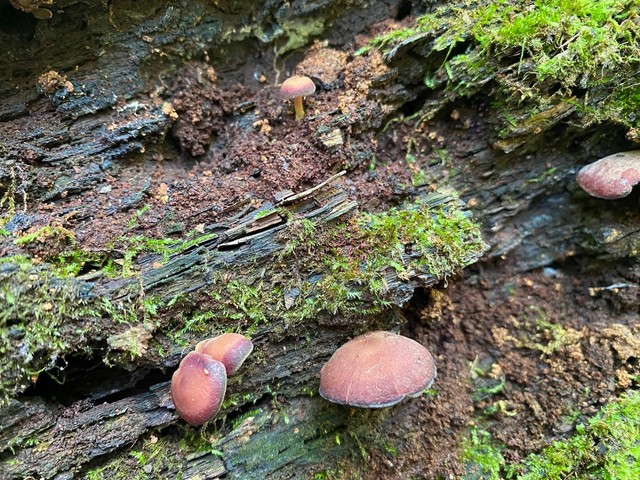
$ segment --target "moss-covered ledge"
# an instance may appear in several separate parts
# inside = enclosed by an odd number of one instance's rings
[[[640,55],[640,28],[637,17],[638,0],[576,1],[556,0],[543,2],[531,1],[516,2],[500,1],[465,0],[447,3],[420,17],[411,26],[394,29],[374,39],[369,46],[361,50],[361,55],[371,48],[383,49],[387,63],[399,72],[404,84],[420,84],[432,93],[421,113],[424,119],[430,118],[450,101],[490,91],[493,108],[497,116],[494,147],[510,152],[539,136],[562,121],[582,128],[604,122],[621,125],[628,130],[628,139],[639,142],[637,111],[640,105],[640,88],[636,81]],[[415,56],[424,58],[422,68],[416,68]]]

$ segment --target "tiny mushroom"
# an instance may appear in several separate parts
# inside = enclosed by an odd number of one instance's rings
[[[640,181],[640,150],[621,152],[610,155],[583,167],[577,174],[577,182],[586,192],[595,197],[603,199],[617,199],[627,196],[635,185]]]
[[[235,374],[246,359],[253,350],[253,343],[246,337],[236,333],[225,333],[219,336],[199,342],[195,348],[196,352],[203,353],[220,362],[225,365],[227,375],[231,375]]]
[[[171,393],[174,405],[180,417],[188,423],[194,425],[201,425],[215,416],[221,407],[226,390],[227,380],[226,370],[223,364],[202,353],[191,352],[186,355],[173,375],[171,383]]]
[[[312,80],[308,77],[300,75],[296,75],[285,80],[281,86],[280,91],[281,96],[286,99],[294,98],[295,119],[298,120],[302,119],[304,115],[304,111],[302,97],[310,95],[316,91],[316,87]]]
[[[386,331],[374,331],[354,338],[339,348],[320,371],[320,395],[331,402],[365,408],[380,408],[395,405],[408,396],[418,396],[431,385],[436,375],[436,368],[432,356],[424,346],[409,338]]]

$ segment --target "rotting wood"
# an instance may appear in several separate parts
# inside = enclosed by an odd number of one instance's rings
[[[389,267],[380,272],[386,284],[384,303],[394,307],[364,316],[353,313],[334,316],[330,310],[302,323],[276,315],[268,324],[259,326],[253,337],[256,348],[239,377],[231,379],[227,396],[234,401],[224,407],[220,418],[232,419],[257,408],[249,437],[241,425],[232,429],[222,427],[223,436],[209,445],[223,457],[200,453],[187,461],[156,466],[164,475],[191,478],[225,476],[229,478],[259,478],[263,475],[286,476],[300,466],[320,463],[320,454],[339,456],[359,447],[349,440],[340,446],[335,439],[346,425],[345,410],[299,394],[314,392],[318,370],[334,350],[358,328],[391,328],[401,322],[400,309],[417,287],[431,285],[443,279],[425,269],[399,273]],[[63,352],[48,352],[52,357],[42,367],[52,368],[58,355],[90,351],[99,356],[105,345],[124,344],[122,355],[112,355],[110,362],[145,370],[165,371],[177,365],[186,348],[173,343],[167,331],[156,323],[156,337],[167,350],[163,356],[153,352],[141,339],[132,338],[144,351],[144,356],[127,360],[127,333],[137,329],[126,324],[114,325],[112,317],[96,315],[104,298],[118,311],[147,297],[157,297],[164,306],[176,297],[204,292],[215,285],[216,272],[228,272],[229,267],[240,270],[250,285],[270,264],[276,264],[289,236],[285,233],[303,219],[313,219],[314,225],[330,227],[352,215],[357,206],[336,183],[340,174],[285,201],[278,211],[265,204],[260,212],[251,212],[214,237],[189,246],[164,260],[160,255],[148,255],[140,259],[136,276],[112,280],[95,274],[83,279],[58,279],[42,265],[26,268],[5,263],[0,274],[8,284],[24,284],[23,278],[30,278],[40,286],[35,291],[27,288],[20,291],[20,302],[42,305],[42,292],[52,296],[45,303],[65,302],[62,336],[69,346]],[[177,417],[171,405],[168,382],[151,385],[138,394],[129,383],[120,388],[107,383],[94,387],[87,400],[74,402],[71,406],[45,402],[38,397],[18,398],[0,411],[2,447],[0,465],[7,477],[69,478],[93,464],[109,469],[109,456],[126,446],[148,441],[154,431],[178,451],[181,437],[173,430]],[[255,460],[264,456],[267,443],[296,441],[291,429],[304,432],[307,443],[303,448],[290,444],[278,449],[279,459],[258,469]],[[441,208],[457,209],[463,205],[448,191],[425,194],[423,202],[435,211]],[[82,367],[66,368],[67,385],[82,384]],[[353,310],[369,308],[375,300],[359,294],[353,297]],[[485,250],[481,242],[463,262],[472,263]],[[310,286],[321,283],[323,273],[297,271],[298,275],[312,275]],[[299,291],[290,303],[303,303],[313,298]],[[274,412],[268,405],[281,396],[287,400]],[[406,249],[403,262],[409,264],[419,253]],[[19,365],[18,350],[3,360]],[[296,416],[294,424],[281,419]],[[118,336],[118,343],[108,341]]]
[[[180,450],[180,442],[195,431],[184,429],[166,405],[166,382],[135,388],[134,375],[145,376],[152,370],[167,377],[185,351],[176,345],[162,359],[155,355],[134,359],[127,366],[137,371],[112,373],[120,383],[102,385],[78,394],[71,405],[61,403],[53,396],[22,396],[0,414],[0,477],[31,475],[69,479],[104,467],[105,477],[119,471],[113,460],[130,476],[144,474],[158,478],[213,478],[226,473],[228,478],[296,477],[313,463],[320,465],[326,458],[313,455],[313,446],[324,456],[342,458],[345,449],[358,449],[345,433],[347,411],[301,395],[304,386],[315,384],[315,372],[336,346],[359,328],[398,325],[397,308],[384,317],[374,315],[365,322],[325,315],[306,328],[277,320],[253,335],[261,356],[250,359],[244,376],[230,385],[230,398],[250,397],[224,409],[219,441],[207,443],[222,454]],[[88,84],[73,98],[42,98],[31,88],[15,90],[13,85],[1,85],[4,100],[0,110],[0,120],[5,121],[0,154],[10,162],[0,165],[0,177],[7,182],[13,173],[18,176],[17,197],[29,191],[30,199],[50,201],[91,189],[119,168],[119,163],[161,139],[171,120],[154,102],[138,98],[136,102],[127,100],[143,87],[139,77],[114,76],[107,90],[96,80],[90,83],[93,68],[82,69],[87,55],[103,65],[130,65],[122,60],[133,51],[138,66],[152,55],[141,35],[132,35],[116,7],[107,13],[119,32],[115,42],[134,46],[129,50],[109,49],[97,56],[100,41],[80,57],[68,59],[46,29],[40,30],[35,42],[51,43],[40,68],[36,62],[29,66],[38,74],[48,65],[81,65],[74,82]],[[573,251],[576,244],[593,234],[593,251],[598,253],[614,244],[623,256],[638,236],[638,229],[620,220],[624,213],[598,208],[596,214],[574,200],[574,191],[566,192],[574,165],[592,154],[589,148],[570,158],[554,152],[552,141],[548,149],[541,149],[532,159],[503,157],[484,145],[472,151],[465,172],[452,172],[451,180],[468,198],[475,197],[480,207],[494,208],[484,216],[492,227],[495,259],[512,251],[518,258],[518,268],[526,269],[547,265]],[[237,250],[256,248],[256,243],[273,241],[271,235],[286,230],[286,222],[277,212],[256,220],[248,198],[231,207],[242,206],[245,217],[207,226],[220,236],[192,246],[167,261],[154,254],[138,261],[139,275],[136,279],[107,281],[98,271],[68,282],[79,299],[92,295],[113,295],[117,301],[135,303],[146,290],[171,298],[179,291],[196,291],[212,279],[196,268],[209,265],[210,258],[235,258],[229,265],[247,258]],[[180,46],[179,36],[212,30],[209,16],[203,25],[172,24],[170,14],[164,27],[145,24],[145,34],[159,39],[158,45],[179,56],[192,53],[193,45]],[[68,11],[64,18],[71,23],[89,18],[99,27],[106,14],[104,2],[92,1],[81,3],[60,0],[55,5]],[[353,211],[356,203],[344,197],[300,213],[302,217],[331,221]],[[115,330],[100,318],[91,318],[99,331],[90,339],[80,339],[90,344],[94,358],[107,353],[108,339],[127,331],[123,324]],[[424,71],[415,61],[412,66],[391,70],[380,82],[394,78],[411,79],[414,73],[416,85],[423,83]],[[33,180],[34,164],[60,180],[45,190]],[[159,452],[166,462],[141,464],[131,456],[132,450]],[[110,432],[109,444],[91,454],[95,444],[101,442],[104,426],[115,419],[125,427]],[[82,381],[77,362],[68,368],[69,378],[64,388],[78,388]],[[218,2],[238,19],[243,17],[239,2]],[[416,285],[399,283],[398,300],[410,298]],[[45,266],[33,274],[42,274],[54,289],[64,288],[63,282],[50,279]],[[331,127],[352,127],[345,115],[331,122]],[[7,264],[0,273],[8,281],[18,273]],[[261,2],[256,22],[272,16]],[[407,85],[405,100],[415,97],[415,86]],[[429,98],[426,103],[442,108],[444,100]],[[613,224],[625,227],[608,236],[607,227]],[[543,177],[552,160],[558,172]],[[100,15],[87,15],[81,9],[88,5]],[[155,436],[167,449],[153,450]],[[28,61],[21,57],[13,65],[22,69]],[[264,385],[277,385],[277,393],[267,393]],[[65,333],[71,333],[81,319],[74,319]],[[140,422],[144,429],[129,428],[128,422]],[[264,444],[279,445],[273,456]],[[58,114],[46,114],[49,101]],[[32,58],[33,43],[23,49]],[[314,9],[330,3],[309,2]],[[286,291],[284,303],[297,295]],[[528,171],[524,173],[519,161],[527,161]],[[529,248],[518,248],[527,236]],[[196,214],[203,215],[214,208],[206,207]],[[109,376],[107,368],[97,370],[100,375]],[[79,433],[68,428],[71,418]],[[242,419],[254,408],[259,411]],[[304,5],[294,13],[304,14]],[[219,433],[210,427],[207,435]],[[113,90],[120,96],[116,105]],[[32,111],[46,112],[29,117]],[[592,225],[585,230],[576,225]],[[386,281],[393,284],[393,274]]]

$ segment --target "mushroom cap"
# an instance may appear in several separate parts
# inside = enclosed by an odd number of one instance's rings
[[[354,338],[339,348],[320,371],[320,396],[332,402],[359,407],[374,408],[388,407],[400,402],[407,396],[416,396],[431,385],[436,375],[436,370],[433,358],[425,347],[412,339],[386,331],[373,331]]]
[[[280,93],[283,98],[289,99],[301,96],[305,96],[313,94],[316,90],[316,87],[312,80],[308,77],[300,75],[296,75],[291,77],[290,77],[283,82],[280,88]]]
[[[174,405],[180,417],[188,423],[194,425],[202,424],[215,416],[221,407],[226,390],[227,380],[226,370],[223,364],[202,353],[190,352],[181,362],[178,369],[173,374],[171,384],[171,393]]]
[[[195,351],[207,355],[224,364],[228,376],[235,374],[246,359],[253,350],[253,343],[246,337],[236,333],[225,333],[219,336],[199,342],[195,347]]]
[[[578,184],[588,193],[595,197],[605,199],[617,199],[627,196],[635,185],[640,181],[640,150],[621,152],[610,155],[585,166],[578,172],[577,177]]]

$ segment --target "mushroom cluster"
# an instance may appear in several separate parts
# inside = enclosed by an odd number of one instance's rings
[[[381,408],[395,405],[405,398],[418,396],[433,383],[436,375],[436,369],[433,358],[425,347],[412,339],[386,331],[374,331],[355,337],[339,348],[320,371],[320,395],[331,402],[363,408]]]
[[[254,348],[251,341],[242,335],[234,333],[226,333],[219,336],[199,342],[194,351],[187,354],[182,360],[178,368],[173,374],[171,384],[171,394],[174,405],[180,417],[188,423],[194,425],[199,425],[213,418],[219,411],[225,396],[227,383],[227,376],[235,374]]]

